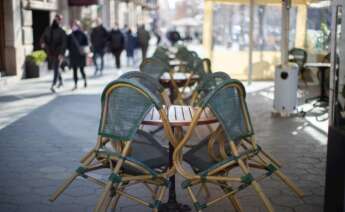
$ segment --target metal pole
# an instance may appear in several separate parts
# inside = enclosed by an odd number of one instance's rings
[[[254,25],[254,4],[255,4],[254,0],[250,0],[250,21],[249,28],[250,26],[249,35],[249,45],[248,68],[248,84],[249,86],[252,82],[253,66],[253,47],[254,43],[253,39]]]
[[[206,55],[205,56],[210,59],[212,60],[213,52],[213,47],[212,49],[213,43],[213,2],[209,0],[205,0],[204,5],[204,14],[203,33],[203,46],[205,50]]]
[[[287,66],[288,62],[288,57],[289,39],[289,20],[290,18],[289,11],[291,4],[291,0],[282,0],[282,21],[281,40],[281,63],[283,67]]]

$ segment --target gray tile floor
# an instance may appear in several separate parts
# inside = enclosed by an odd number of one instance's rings
[[[68,190],[54,203],[48,202],[48,197],[67,175],[76,168],[80,157],[95,144],[100,110],[100,93],[107,82],[117,77],[121,72],[108,69],[104,76],[90,78],[88,88],[72,92],[71,73],[65,74],[66,81],[65,86],[55,96],[49,93],[49,78],[25,81],[4,91],[0,91],[0,211],[92,211],[99,196],[101,190],[96,186],[82,179],[76,180]],[[258,142],[264,148],[278,158],[284,164],[283,171],[301,187],[307,196],[302,200],[298,199],[291,191],[276,178],[268,179],[262,182],[263,187],[278,212],[313,212],[322,211],[325,169],[327,112],[319,108],[308,113],[305,118],[298,116],[284,119],[271,116],[273,86],[272,82],[258,82],[247,88],[249,93],[247,99]],[[245,211],[249,212],[264,211],[262,204],[250,188],[238,194]],[[148,211],[150,210],[125,199],[120,199],[118,211]],[[204,211],[235,211],[227,201],[223,201],[215,206]],[[150,198],[149,193],[141,186],[135,186],[129,189],[144,198]],[[178,200],[183,203],[191,205],[187,196],[178,186]],[[304,109],[309,111],[310,105],[304,105]],[[215,195],[218,191],[214,188],[211,192]],[[178,182],[182,181],[179,176]]]

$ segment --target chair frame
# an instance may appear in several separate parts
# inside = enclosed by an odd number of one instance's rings
[[[169,167],[161,173],[151,170],[143,164],[130,158],[130,151],[133,140],[126,140],[114,141],[99,134],[95,147],[82,157],[80,167],[67,178],[63,183],[52,195],[48,200],[52,201],[56,200],[69,186],[76,178],[80,176],[103,187],[103,191],[98,201],[94,211],[106,211],[109,206],[115,208],[120,197],[123,196],[145,206],[152,208],[153,211],[157,212],[165,192],[169,186],[168,178],[175,173],[174,167]],[[153,94],[129,80],[118,80],[109,84],[103,93],[102,98],[106,104],[103,104],[100,129],[104,127],[107,114],[107,104],[109,96],[113,90],[121,88],[129,88],[137,91],[151,100]],[[142,183],[151,191],[153,199],[152,204],[125,192],[124,189],[129,186],[138,183]],[[177,143],[170,125],[168,121],[167,112],[162,106],[153,103],[158,110],[163,121],[164,130],[167,137],[174,147]],[[90,176],[86,173],[99,169],[100,168],[106,168],[112,170],[108,180],[105,182]],[[139,175],[130,175],[122,173],[121,169],[125,164],[142,171],[145,174]],[[105,146],[109,142],[118,153],[111,154],[103,150]],[[157,187],[155,189],[151,188],[149,184]]]
[[[249,135],[241,139],[239,145],[236,145],[235,141],[228,139],[221,142],[228,142],[230,148],[231,156],[223,152],[222,160],[209,168],[197,174],[189,172],[182,166],[183,156],[183,148],[190,139],[197,124],[198,120],[206,106],[209,99],[219,90],[230,87],[236,89],[240,95],[241,109],[244,114],[245,122],[247,127],[251,127],[248,110],[244,99],[245,93],[243,85],[239,81],[233,80],[229,80],[220,85],[213,93],[209,94],[200,105],[187,132],[184,137],[179,143],[175,149],[173,156],[174,164],[177,170],[186,180],[182,183],[182,187],[186,189],[197,211],[201,211],[205,208],[214,204],[225,198],[229,198],[236,211],[243,211],[235,194],[251,185],[262,201],[267,211],[272,212],[274,211],[272,204],[262,190],[258,182],[274,174],[279,178],[300,197],[303,197],[303,193],[292,181],[279,170],[281,164],[257,145],[254,135]],[[201,204],[192,190],[192,187],[199,184],[204,185],[207,183],[216,184],[223,190],[224,194],[206,203]],[[244,175],[237,177],[228,175],[229,172],[238,166]],[[249,169],[254,168],[267,171],[262,175],[254,178]],[[234,188],[230,183],[241,183],[238,187]],[[242,147],[245,151],[239,151]]]

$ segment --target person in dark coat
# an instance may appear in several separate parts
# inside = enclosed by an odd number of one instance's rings
[[[144,60],[146,57],[147,52],[149,44],[150,36],[150,35],[149,31],[146,30],[144,25],[143,25],[138,28],[137,34],[139,45],[142,51],[142,59]]]
[[[80,23],[79,21],[75,20],[72,24],[72,31],[70,35],[69,33],[67,45],[68,44],[70,66],[73,70],[73,77],[75,85],[73,90],[77,89],[78,75],[78,69],[79,69],[84,80],[84,87],[87,87],[87,83],[86,76],[84,70],[84,68],[86,64],[86,57],[87,53],[88,41],[86,34],[81,30]]]
[[[102,75],[102,73],[104,66],[104,59],[105,49],[107,44],[109,40],[109,34],[108,32],[103,25],[101,21],[102,20],[98,18],[96,21],[96,27],[92,28],[90,35],[91,44],[91,48],[93,53],[93,60],[95,67],[95,76],[98,72],[99,71]],[[100,67],[98,64],[96,59],[100,58],[101,62]]]
[[[125,44],[127,57],[127,66],[134,65],[134,51],[136,47],[137,43],[137,38],[134,36],[133,35],[131,29],[129,29],[126,34],[126,40]]]
[[[60,26],[60,24],[62,20],[62,16],[58,14],[57,14],[54,19],[51,25],[45,29],[41,38],[41,43],[43,50],[44,48],[47,53],[48,57],[48,67],[49,69],[53,69],[54,73],[54,75],[51,87],[51,91],[55,94],[55,85],[59,79],[59,83],[58,87],[62,86],[63,82],[59,68],[60,65],[63,60],[66,48],[67,42],[67,36],[65,32]]]
[[[176,29],[173,29],[167,32],[167,38],[170,42],[173,47],[177,42],[181,40],[181,37],[179,33]]]
[[[117,69],[121,68],[121,64],[120,57],[121,59],[121,54],[125,47],[125,39],[123,34],[119,28],[117,22],[115,25],[115,28],[111,30],[110,35],[110,49],[115,58],[116,66]]]

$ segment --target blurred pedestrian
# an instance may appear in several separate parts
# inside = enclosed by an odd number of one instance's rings
[[[96,18],[96,26],[91,30],[90,37],[91,43],[91,47],[93,54],[93,61],[95,66],[95,70],[94,74],[96,75],[99,71],[102,75],[102,73],[104,66],[104,59],[105,49],[107,44],[109,40],[109,35],[108,31],[104,27],[100,18]],[[98,60],[99,58],[101,62],[99,66],[98,61]]]
[[[150,35],[149,31],[146,30],[144,25],[143,25],[139,27],[138,26],[137,35],[138,40],[139,44],[140,49],[141,47],[142,55],[142,56],[143,61],[146,57],[147,51],[149,45]]]
[[[179,33],[176,29],[172,29],[168,31],[167,34],[167,38],[170,42],[173,47],[177,42],[181,40],[181,37]]]
[[[87,82],[86,75],[84,71],[84,68],[86,64],[86,57],[88,53],[88,40],[86,34],[82,31],[80,23],[78,20],[74,20],[72,24],[72,32],[69,34],[68,39],[67,45],[69,52],[69,56],[70,66],[73,70],[74,87],[73,90],[77,89],[78,77],[78,68],[84,80],[84,87],[87,87]]]
[[[122,68],[121,67],[121,54],[124,49],[125,45],[125,39],[123,34],[119,28],[117,22],[115,25],[115,28],[111,30],[110,35],[110,50],[114,56],[115,57],[116,67],[118,69]]]
[[[126,35],[127,31],[128,33],[129,28],[127,24],[125,24],[122,30],[121,30],[124,35]]]
[[[161,35],[159,34],[161,34],[159,30],[160,29],[157,29],[153,31],[154,35],[156,38],[156,44],[158,47],[161,41]]]
[[[60,26],[60,24],[62,20],[62,16],[58,14],[57,14],[54,19],[51,25],[45,29],[41,38],[41,43],[43,50],[44,48],[47,53],[48,57],[48,67],[49,69],[53,69],[54,73],[51,89],[52,92],[55,93],[55,86],[58,80],[59,80],[59,82],[58,87],[62,86],[63,82],[60,71],[59,72],[60,65],[63,60],[66,48],[67,42],[67,36],[65,32]]]
[[[127,66],[133,66],[134,64],[134,51],[136,46],[137,40],[138,39],[134,36],[133,35],[131,29],[129,29],[126,34],[125,44],[127,57]]]

